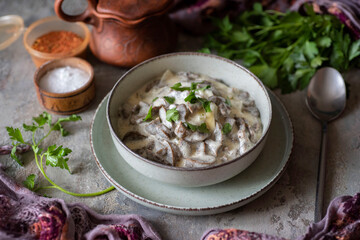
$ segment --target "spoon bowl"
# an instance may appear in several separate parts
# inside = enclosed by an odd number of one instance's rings
[[[326,158],[325,159],[327,136],[327,123],[336,118],[342,113],[345,108],[346,102],[346,90],[345,83],[340,73],[335,68],[326,67],[318,70],[312,78],[308,87],[306,101],[308,108],[314,117],[320,120],[322,124],[321,147],[318,167],[316,191],[315,210],[315,214],[314,218],[315,222],[320,221],[322,217],[323,195],[323,191],[324,187]]]
[[[346,102],[346,89],[344,81],[340,73],[336,69],[328,67],[325,67],[318,70],[311,80],[308,88],[306,102],[309,109],[312,114],[321,121],[330,121],[338,117],[342,113],[345,108]]]

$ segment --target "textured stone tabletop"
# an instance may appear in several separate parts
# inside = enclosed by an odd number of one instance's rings
[[[317,165],[319,154],[321,126],[310,114],[305,105],[305,91],[299,91],[291,94],[283,95],[276,91],[289,112],[294,128],[295,140],[288,168],[278,182],[262,196],[246,205],[232,211],[215,215],[195,217],[169,214],[147,208],[132,201],[116,190],[102,196],[91,198],[77,198],[52,190],[41,192],[52,196],[62,198],[69,202],[83,202],[100,213],[108,214],[112,213],[121,214],[135,213],[147,218],[165,239],[199,239],[204,231],[212,227],[227,228],[236,228],[276,235],[292,239],[304,233],[313,220]],[[108,65],[98,61],[89,50],[87,60],[94,66],[96,86],[96,99],[89,109],[79,115],[84,119],[80,122],[66,124],[67,129],[72,133],[64,139],[55,133],[45,142],[49,144],[61,144],[72,149],[74,153],[70,155],[69,166],[73,172],[72,176],[60,169],[47,168],[48,175],[61,186],[74,192],[91,192],[104,189],[110,185],[98,169],[91,151],[89,134],[91,121],[98,104],[127,69]],[[360,190],[360,85],[360,70],[354,70],[344,76],[350,87],[350,94],[345,111],[339,119],[329,124],[325,200],[325,207],[333,197],[341,195],[353,195]],[[33,82],[33,76],[36,69],[24,47],[21,36],[14,44],[0,52],[0,145],[10,143],[5,126],[21,127],[23,123],[30,124],[31,118],[45,110],[38,103]],[[26,26],[39,19],[54,14],[52,1],[12,1],[0,0],[0,16],[14,14],[22,16]],[[27,153],[22,156],[26,167],[20,167],[7,156],[0,156],[0,163],[7,167],[6,172],[20,183],[31,173],[38,173],[32,153]],[[196,50],[200,45],[199,39],[181,34],[178,50]]]

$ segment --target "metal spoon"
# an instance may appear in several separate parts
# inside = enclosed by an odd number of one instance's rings
[[[340,73],[335,68],[325,67],[318,70],[312,78],[308,87],[306,101],[308,108],[312,114],[314,116],[320,120],[322,125],[321,148],[318,166],[317,181],[315,207],[315,215],[314,219],[316,223],[321,220],[322,216],[323,196],[325,176],[325,165],[326,161],[325,157],[327,137],[327,123],[336,118],[342,113],[345,108],[346,102],[346,89],[344,81]]]

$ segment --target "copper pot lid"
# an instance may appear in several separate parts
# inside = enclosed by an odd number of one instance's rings
[[[107,14],[114,15],[124,19],[131,20],[136,20],[148,17],[159,14],[168,10],[172,5],[173,1],[169,0],[135,0],[137,1],[131,0],[99,0],[96,7],[97,12]]]

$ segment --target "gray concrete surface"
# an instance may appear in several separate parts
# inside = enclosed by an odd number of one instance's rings
[[[155,227],[164,239],[199,239],[204,231],[212,227],[227,228],[236,228],[267,233],[293,239],[304,233],[313,220],[317,165],[320,141],[320,124],[309,113],[304,102],[305,90],[286,95],[282,95],[276,91],[276,93],[284,103],[292,119],[295,133],[295,141],[289,166],[285,173],[275,185],[261,197],[246,205],[230,212],[208,216],[194,217],[173,215],[149,209],[132,201],[116,191],[94,198],[77,198],[52,190],[41,192],[52,196],[62,198],[69,202],[82,202],[101,213],[108,214],[112,213],[121,214],[135,213],[147,218]],[[110,186],[99,170],[92,155],[89,140],[89,133],[92,117],[99,103],[126,69],[105,64],[96,59],[89,51],[87,60],[94,66],[96,83],[96,100],[88,110],[80,114],[84,121],[65,125],[72,134],[64,139],[55,133],[47,139],[46,144],[62,144],[73,149],[69,165],[73,172],[72,176],[59,169],[48,168],[47,173],[57,183],[74,192],[92,192]],[[341,118],[329,124],[325,205],[333,198],[340,195],[353,195],[360,190],[360,82],[358,78],[360,70],[354,70],[344,77],[350,85],[351,92],[346,109]],[[20,127],[24,123],[30,123],[32,117],[39,114],[44,110],[38,103],[33,82],[33,75],[36,69],[24,47],[21,38],[0,53],[0,145],[10,142],[4,126]],[[0,16],[14,14],[23,16],[26,27],[38,19],[54,14],[52,1],[14,1],[0,0]],[[6,166],[8,174],[21,183],[29,173],[38,173],[32,153],[23,154],[26,167],[20,167],[7,156],[0,156],[0,163]],[[180,38],[179,50],[197,50],[202,40],[182,34]],[[40,182],[45,183],[44,179],[40,178]]]

